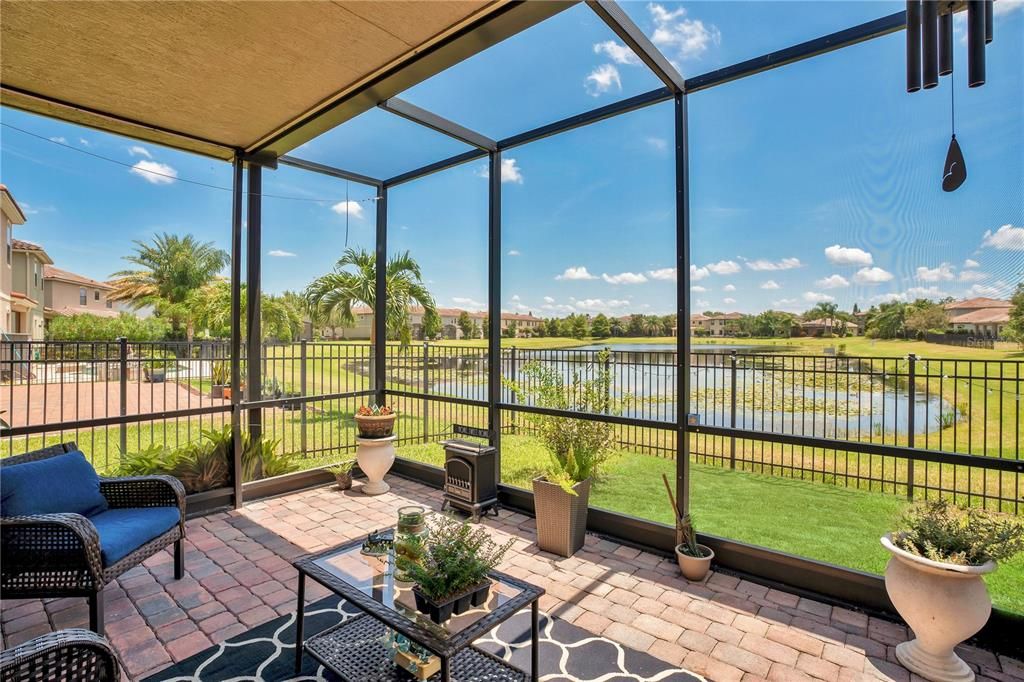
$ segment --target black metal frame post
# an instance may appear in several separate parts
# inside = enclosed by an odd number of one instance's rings
[[[261,285],[261,224],[262,168],[258,165],[250,164],[248,170],[247,252],[246,314],[247,318],[247,361],[246,402],[255,402],[261,400],[261,363],[262,339],[260,319]],[[258,439],[262,431],[262,410],[254,407],[248,413],[249,434],[252,439]]]
[[[240,508],[244,500],[243,495],[241,467],[241,413],[239,405],[241,401],[240,385],[241,381],[241,279],[242,244],[243,180],[244,164],[239,155],[233,162],[231,250],[231,273],[230,277],[231,297],[230,379],[231,393],[231,424],[233,451],[230,466],[231,479],[233,483],[233,500],[235,508]]]
[[[690,490],[690,433],[688,423],[690,392],[690,290],[690,226],[689,203],[688,128],[687,95],[681,92],[674,97],[676,247],[677,346],[676,415],[677,426],[676,461],[676,497],[680,512],[685,514],[689,512]]]
[[[489,153],[488,214],[488,249],[489,255],[488,286],[488,427],[491,437],[491,443],[497,450],[497,463],[495,467],[495,485],[501,482],[501,416],[498,405],[501,401],[501,218],[501,151],[493,151]]]
[[[387,347],[387,319],[386,315],[387,303],[386,297],[387,271],[387,187],[382,185],[378,189],[378,199],[376,205],[376,234],[375,307],[373,321],[374,328],[373,369],[372,375],[374,386],[376,404],[381,405],[385,404]]]

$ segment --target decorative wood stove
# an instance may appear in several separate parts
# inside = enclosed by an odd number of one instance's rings
[[[443,510],[448,506],[471,514],[474,521],[478,521],[480,516],[488,511],[493,511],[497,515],[496,461],[496,449],[492,446],[457,439],[445,441],[445,477]]]

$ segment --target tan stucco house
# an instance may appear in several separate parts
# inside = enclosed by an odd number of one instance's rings
[[[1000,338],[1005,327],[1009,322],[1009,315],[1012,305],[1009,301],[982,297],[978,297],[962,301],[956,301],[945,304],[944,308],[949,316],[949,324],[954,331],[966,333],[985,338],[994,339]]]
[[[0,241],[3,245],[4,252],[0,260],[0,334],[20,340],[25,340],[27,335],[14,331],[20,323],[20,318],[15,317],[15,307],[21,310],[25,307],[20,301],[15,305],[13,292],[14,235],[13,228],[26,222],[25,215],[6,186],[0,183]]]
[[[14,332],[27,335],[28,339],[40,341],[45,339],[44,290],[43,274],[45,267],[54,263],[42,246],[31,242],[13,239],[12,288]]]
[[[324,327],[319,330],[321,335],[327,338],[362,340],[371,338],[371,329],[373,314],[370,308],[363,306],[358,306],[352,309],[356,322],[350,326]],[[488,313],[480,311],[467,311],[457,308],[436,308],[441,321],[440,339],[463,339],[464,335],[458,325],[458,320],[463,312],[467,312],[481,332]],[[517,335],[524,335],[529,331],[535,330],[543,324],[544,320],[529,314],[501,313],[501,327],[503,334],[512,322],[516,323]],[[409,312],[409,321],[412,338],[423,339],[423,307],[410,307]]]
[[[55,316],[66,315],[90,314],[104,317],[117,317],[119,312],[107,297],[113,289],[112,285],[48,265],[43,272],[44,286],[45,315],[48,320]]]

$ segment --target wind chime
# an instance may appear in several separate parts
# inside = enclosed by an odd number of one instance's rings
[[[931,89],[938,85],[940,76],[950,75],[953,71],[953,14],[967,7],[968,87],[979,87],[985,83],[985,46],[993,40],[993,0],[908,0],[906,12],[907,34],[907,92],[912,93],[922,89]],[[961,186],[967,177],[965,161],[955,134],[955,101],[951,82],[951,120],[952,136],[943,168],[942,190],[952,192]]]

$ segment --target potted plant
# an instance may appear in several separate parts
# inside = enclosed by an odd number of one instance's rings
[[[443,515],[435,515],[431,522],[424,552],[414,560],[405,554],[397,554],[396,567],[414,584],[413,593],[417,610],[425,614],[434,622],[440,624],[474,606],[481,606],[487,602],[491,582],[488,575],[512,546],[513,540],[498,546],[484,528]]]
[[[326,470],[334,475],[339,489],[344,490],[350,489],[352,485],[352,471],[354,464],[354,460],[349,460],[333,466],[327,467]]]
[[[165,382],[166,376],[167,364],[167,360],[147,360],[143,367],[143,372],[146,380],[151,383],[161,383]]]
[[[393,433],[394,423],[397,416],[396,412],[389,406],[365,405],[358,408],[355,417],[359,438],[383,438],[390,437]]]
[[[224,392],[229,380],[228,376],[229,372],[228,366],[225,362],[219,361],[213,363],[211,369],[211,390],[210,397],[213,399],[224,399]]]
[[[913,507],[904,517],[901,530],[885,535],[880,542],[892,554],[885,571],[885,585],[892,604],[913,631],[915,639],[898,645],[895,654],[901,665],[927,679],[935,681],[973,680],[975,675],[968,665],[954,653],[954,647],[978,632],[987,623],[991,610],[991,601],[982,577],[996,570],[997,562],[1006,560],[1024,550],[1024,525],[1017,519],[975,508],[961,508],[943,498]]]
[[[708,573],[714,553],[710,548],[697,542],[695,528],[693,524],[691,515],[683,513],[677,505],[666,475],[663,473],[662,477],[675,517],[677,543],[675,549],[678,565],[684,577],[691,581],[702,581]]]

